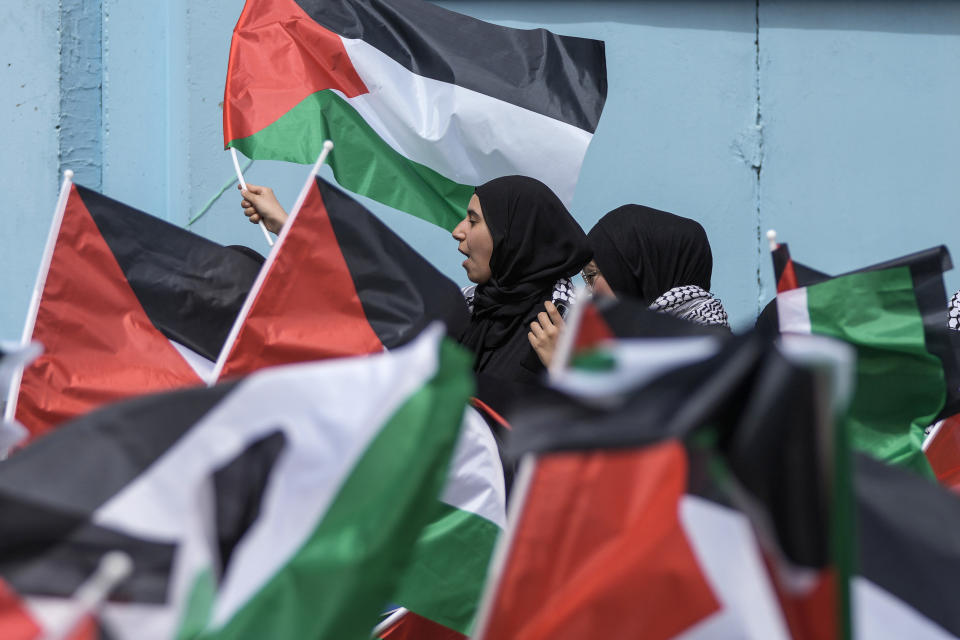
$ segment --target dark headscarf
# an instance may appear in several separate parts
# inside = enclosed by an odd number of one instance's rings
[[[590,259],[590,248],[585,234],[560,200],[546,185],[535,179],[522,176],[508,176],[492,180],[476,188],[484,219],[493,239],[493,250],[490,262],[491,280],[476,287],[472,320],[462,342],[477,354],[503,346],[521,327],[525,328],[545,300],[549,300],[554,286],[559,279],[575,275]]]
[[[676,286],[695,285],[709,292],[712,272],[712,253],[704,228],[696,221],[640,205],[624,205],[610,212],[598,221],[588,235],[598,269],[615,293],[636,298],[649,305],[660,295]]]

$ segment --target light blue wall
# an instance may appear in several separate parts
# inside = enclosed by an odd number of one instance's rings
[[[606,40],[610,89],[607,106],[585,163],[573,210],[586,229],[610,208],[631,201],[700,219],[710,235],[715,255],[714,287],[740,327],[750,323],[760,303],[772,296],[769,260],[761,233],[773,225],[800,261],[836,273],[942,242],[960,252],[960,3],[914,2],[685,1],[445,0],[443,6],[515,27],[544,26],[558,32]],[[243,0],[139,2],[120,0],[5,0],[0,5],[0,32],[7,46],[0,65],[0,129],[4,143],[0,170],[12,188],[0,251],[4,282],[0,306],[0,337],[18,337],[56,195],[59,168],[74,168],[80,182],[182,225],[233,176],[229,156],[222,150],[221,105],[229,39]],[[441,269],[463,283],[459,256],[446,233],[404,214],[369,205]],[[223,243],[242,243],[266,252],[260,231],[243,220],[234,190],[219,198],[192,228]],[[286,206],[294,203],[307,168],[283,163],[257,162],[248,172],[249,181],[273,186]],[[960,273],[949,273],[948,288],[960,289]]]

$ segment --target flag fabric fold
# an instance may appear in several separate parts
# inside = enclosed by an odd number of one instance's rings
[[[522,30],[493,25],[419,0],[248,0],[233,32],[224,99],[224,143],[251,157],[312,163],[328,137],[337,145],[329,161],[340,186],[450,229],[462,218],[474,186],[506,174],[530,175],[546,183],[569,205],[586,150],[598,123],[607,92],[604,46],[600,41],[557,35],[542,29]]]
[[[203,383],[259,270],[259,263],[248,255],[217,244],[85,188],[65,182],[53,223],[24,336],[43,345],[45,352],[23,371],[19,385],[13,385],[7,407],[7,417],[16,417],[34,437],[71,418],[112,401],[138,394]]]
[[[86,415],[27,448],[0,467],[0,499],[6,516],[0,524],[0,577],[23,605],[0,608],[0,626],[26,612],[37,627],[55,631],[77,607],[73,592],[107,551],[121,548],[133,558],[134,570],[102,607],[99,623],[112,638],[366,637],[395,588],[423,526],[431,519],[472,387],[469,355],[443,337],[437,326],[406,347],[378,356],[277,368],[224,384],[137,398]]]

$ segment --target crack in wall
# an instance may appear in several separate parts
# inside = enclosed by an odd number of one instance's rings
[[[763,155],[763,120],[761,94],[760,7],[762,0],[755,0],[755,38],[754,45],[755,67],[755,120],[754,124],[755,132],[755,149],[751,166],[755,173],[755,190],[754,195],[757,257],[756,268],[757,300],[757,316],[765,304],[763,298],[762,271],[766,244],[764,240],[765,235],[762,230],[761,201],[761,186]]]
[[[102,184],[102,91],[101,0],[59,0],[59,94],[60,104],[57,131],[59,172],[69,168],[74,171],[78,182],[98,190]]]

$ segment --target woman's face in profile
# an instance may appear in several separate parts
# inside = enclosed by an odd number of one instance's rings
[[[616,298],[615,294],[598,268],[594,260],[591,260],[583,269],[581,273],[585,283],[594,296],[603,297]]]
[[[493,250],[493,242],[491,233],[486,224],[478,196],[474,194],[469,202],[466,216],[455,228],[452,233],[453,238],[459,242],[458,250],[467,257],[462,264],[467,273],[468,279],[477,284],[482,284],[488,281],[491,276],[490,262]]]

